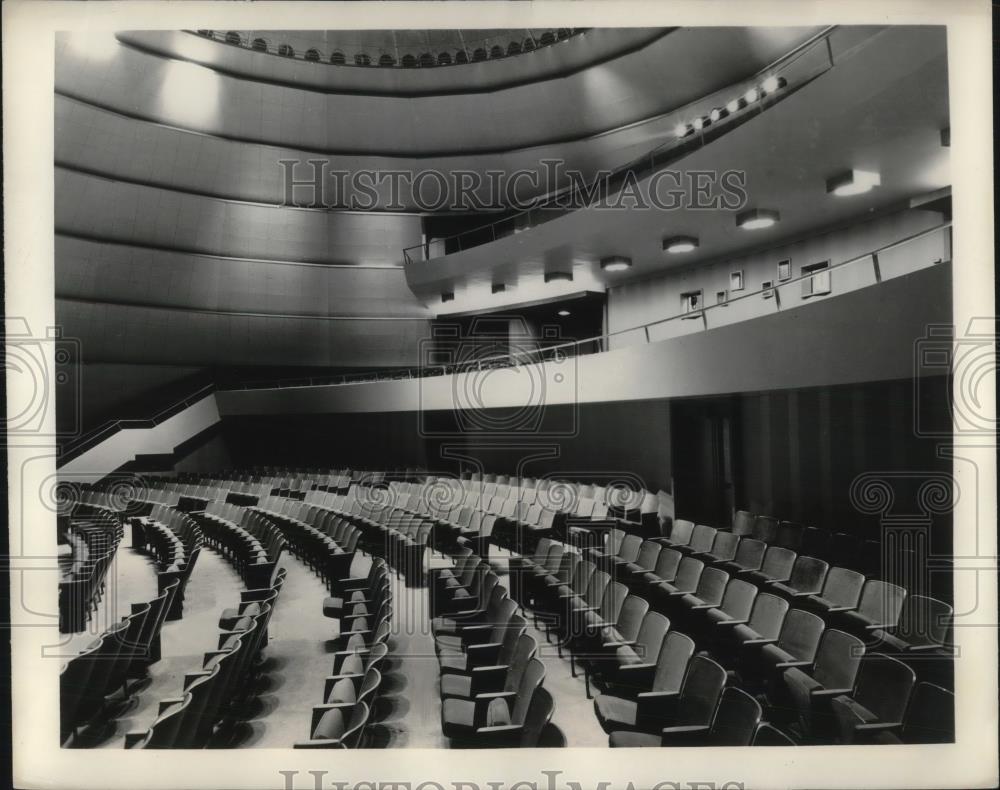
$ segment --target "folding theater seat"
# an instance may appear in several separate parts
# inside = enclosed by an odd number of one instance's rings
[[[646,611],[634,640],[615,646],[613,654],[608,657],[600,668],[599,679],[605,687],[625,687],[636,691],[650,688],[657,661],[670,627],[670,623],[667,617],[655,611]]]
[[[340,706],[342,710],[351,707],[358,702],[364,702],[371,710],[373,698],[379,687],[382,679],[380,671],[373,667],[365,671],[360,682],[356,682],[353,678],[341,678],[332,683],[327,683],[327,687],[324,693],[324,706]]]
[[[948,643],[954,608],[944,602],[922,595],[909,595],[903,603],[898,625],[893,628],[872,630],[871,637],[874,641],[873,650],[899,658],[915,669],[921,679],[930,680],[940,679],[944,685],[950,683],[954,650]]]
[[[642,541],[636,560],[617,566],[619,578],[631,587],[639,582],[645,573],[654,573],[659,556],[663,549],[662,545],[650,540]]]
[[[614,555],[602,557],[599,566],[611,573],[617,578],[624,573],[624,568],[628,565],[636,562],[644,540],[637,535],[626,535],[619,546],[618,550]]]
[[[839,612],[833,615],[838,626],[855,633],[869,633],[880,630],[884,631],[894,628],[898,623],[902,607],[907,594],[904,588],[878,580],[869,579],[865,583],[856,609]]]
[[[664,537],[650,538],[666,547],[677,549],[681,546],[685,546],[689,544],[692,538],[695,527],[694,523],[690,521],[676,518],[673,522],[669,537]]]
[[[454,585],[446,588],[431,599],[433,616],[448,616],[460,611],[484,607],[492,588],[492,581],[487,581],[491,576],[496,577],[495,573],[487,563],[480,563],[473,570],[467,584]]]
[[[523,605],[525,601],[525,589],[522,583],[525,574],[532,572],[536,568],[544,564],[549,552],[554,547],[561,544],[550,538],[541,538],[535,545],[533,553],[529,556],[512,556],[509,561],[509,568],[511,591],[516,600]]]
[[[554,542],[549,548],[544,560],[540,564],[529,561],[520,565],[517,581],[511,585],[519,592],[518,602],[523,606],[531,604],[532,596],[537,587],[544,583],[545,578],[558,572],[560,568],[565,549],[562,543]]]
[[[760,569],[768,546],[761,541],[752,538],[742,537],[738,545],[734,557],[730,560],[717,563],[717,566],[731,574],[738,574],[744,572],[756,571]]]
[[[901,727],[886,726],[862,733],[855,730],[855,742],[861,743],[896,744],[924,744],[953,743],[955,739],[955,704],[954,695],[945,689],[929,683],[918,683],[913,690]]]
[[[853,694],[840,695],[831,700],[830,706],[837,723],[840,743],[849,744],[863,742],[874,733],[901,729],[910,695],[916,682],[916,676],[912,669],[902,662],[888,656],[877,654],[868,654],[862,660]]]
[[[537,591],[533,613],[536,623],[540,619],[547,641],[552,629],[560,630],[564,618],[567,617],[568,607],[571,601],[578,600],[582,603],[591,584],[592,578],[597,571],[596,566],[591,562],[582,560],[575,564],[573,573],[568,584],[557,581],[553,582],[547,581],[544,586]],[[559,653],[561,656],[561,642],[559,642]]]
[[[334,663],[333,671],[335,675],[338,667],[345,656],[352,654],[366,654],[377,643],[386,641],[390,632],[391,608],[387,605],[382,611],[373,618],[358,618],[352,625],[350,630],[341,633],[331,641],[333,649]]]
[[[790,710],[800,734],[806,741],[821,740],[831,732],[832,724],[829,703],[834,697],[852,693],[860,662],[866,651],[863,642],[855,636],[835,629],[827,629],[822,636],[810,674],[806,672],[804,667],[792,667],[784,671],[784,693],[789,701]]]
[[[524,735],[527,716],[537,689],[543,684],[545,673],[544,665],[536,658],[529,661],[516,690],[482,695],[474,700],[458,698],[445,698],[442,707],[442,730],[445,736],[453,740],[455,745],[478,748],[498,748],[519,746]]]
[[[733,521],[731,532],[735,535],[742,538],[748,538],[752,536],[754,524],[756,520],[756,516],[748,511],[741,510],[736,512]]]
[[[527,625],[525,619],[519,615],[511,615],[503,629],[499,642],[489,642],[466,645],[464,653],[451,653],[439,655],[439,666],[443,685],[444,677],[451,674],[469,676],[477,674],[491,675],[493,673],[506,670],[510,665],[519,637],[526,632]]]
[[[649,592],[652,588],[657,587],[664,582],[674,584],[683,555],[675,550],[666,548],[661,548],[652,571],[646,572],[636,576],[626,577],[626,582],[631,582],[631,586],[637,587],[641,594],[648,598],[650,597]],[[693,564],[699,561],[688,558],[684,558],[691,568],[698,567]]]
[[[717,653],[728,666],[738,665],[744,667],[740,662],[746,644],[759,645],[777,640],[789,608],[789,601],[764,591],[755,597],[747,620],[742,623],[731,619],[716,622],[712,642]]]
[[[775,582],[786,582],[790,580],[791,571],[796,559],[795,553],[790,550],[770,545],[764,555],[763,561],[759,570],[740,572],[740,577],[758,585],[763,585]]]
[[[734,625],[747,623],[759,589],[748,582],[729,577],[721,599],[718,603],[700,601],[694,596],[681,596],[679,600],[682,606],[682,619],[690,625],[686,630],[697,638],[700,634],[710,646],[715,647],[720,636],[717,626],[724,623]]]
[[[359,702],[352,706],[347,715],[341,706],[314,706],[309,740],[295,742],[293,749],[308,749],[331,748],[341,749],[358,748],[369,717],[369,709],[365,703]]]
[[[514,644],[512,654],[502,657],[506,659],[504,664],[478,667],[469,673],[447,673],[441,675],[440,689],[442,699],[456,698],[480,701],[498,692],[516,692],[529,663],[536,655],[538,646],[534,637],[522,632]]]
[[[696,551],[691,555],[709,564],[718,564],[733,561],[740,542],[740,537],[730,532],[717,531],[710,550],[703,552]]]
[[[126,749],[143,748],[182,748],[177,745],[178,735],[187,709],[191,702],[191,695],[186,695],[180,700],[173,700],[161,702],[157,717],[147,731],[138,733],[126,733],[124,745]]]
[[[639,695],[635,729],[611,730],[609,741],[611,747],[624,747],[658,745],[660,733],[666,728],[685,727],[709,727],[712,721],[726,682],[726,671],[719,665],[707,657],[695,656],[689,661],[686,674],[678,694],[648,703]],[[653,735],[652,744],[649,738],[646,734]]]
[[[447,658],[458,659],[467,653],[474,645],[491,645],[493,653],[499,649],[506,629],[516,610],[516,603],[508,597],[501,601],[496,618],[491,622],[469,625],[454,633],[446,633],[435,637],[434,642],[435,651],[441,663]]]
[[[798,600],[820,594],[829,569],[828,564],[822,560],[808,556],[798,556],[792,567],[788,581],[784,582],[777,581],[769,583],[767,587],[772,591],[776,592],[792,600]]]
[[[802,602],[809,608],[822,615],[826,616],[855,609],[858,605],[865,578],[862,574],[847,568],[834,566],[830,568],[824,581],[820,594],[807,596]]]
[[[620,745],[656,747],[682,746],[686,747],[703,746],[750,746],[762,718],[762,707],[753,697],[736,688],[727,688],[723,692],[717,708],[710,724],[685,724],[665,727],[659,734],[633,733],[622,733],[618,738],[629,742]]]
[[[768,544],[774,544],[777,538],[778,526],[778,521],[772,517],[766,516],[758,515],[755,520],[752,533],[753,538]]]
[[[743,640],[739,646],[738,662],[741,668],[740,672],[743,685],[749,684],[756,688],[764,688],[770,698],[778,700],[783,684],[782,675],[785,670],[792,667],[812,667],[825,626],[822,619],[815,614],[799,609],[790,609],[785,616],[776,637],[764,636]]]
[[[685,555],[700,556],[706,554],[711,551],[718,531],[717,529],[704,525],[696,525],[692,531],[690,541],[686,544],[675,545],[671,546]]]
[[[600,544],[586,548],[583,553],[586,558],[600,567],[605,559],[615,556],[627,534],[624,529],[613,528],[606,531],[603,535]]]
[[[371,670],[378,670],[381,677],[381,668],[388,654],[388,645],[384,642],[376,642],[367,653],[354,652],[346,655],[336,668],[335,672],[324,679],[324,699],[328,697],[336,684],[344,680],[349,680],[358,687]]]
[[[615,622],[601,626],[585,648],[585,652],[580,657],[580,663],[584,670],[586,696],[590,698],[590,673],[600,673],[616,666],[619,648],[630,651],[635,644],[645,617],[649,609],[649,603],[644,599],[627,593],[627,587],[618,584],[619,589],[624,589],[626,594]]]
[[[568,549],[558,555],[558,567],[554,570],[550,570],[553,557],[551,552],[545,565],[536,568],[525,580],[527,587],[527,599],[533,610],[535,626],[538,626],[538,610],[543,607],[547,601],[547,595],[553,587],[571,584],[576,567],[582,562],[581,556],[576,550]]]
[[[352,604],[360,602],[366,603],[370,601],[372,594],[380,582],[389,580],[389,571],[385,561],[380,558],[373,558],[368,575],[361,578],[349,578],[338,580],[335,585],[337,591],[336,595],[325,598],[323,604],[323,612],[326,617],[337,618],[343,611],[346,604]]]
[[[628,596],[628,589],[625,585],[612,581],[605,588],[599,606],[576,607],[574,614],[568,644],[571,650],[571,672],[575,673],[576,659],[586,660],[600,654],[601,638],[606,629],[615,627],[620,620],[625,601]]]
[[[499,582],[499,578],[494,573],[488,573],[485,578],[482,595],[476,603],[482,602],[482,605],[456,610],[448,615],[431,618],[431,632],[434,636],[458,633],[467,626],[493,622],[500,616],[503,601],[509,597],[508,592]]]
[[[596,696],[594,702],[595,713],[602,728],[608,733],[618,730],[633,730],[649,724],[651,730],[660,722],[659,712],[667,708],[670,703],[679,693],[695,649],[694,641],[686,635],[673,631],[666,634],[654,664],[631,665],[621,668],[621,675],[626,676],[623,684],[612,691]]]
[[[681,589],[676,589],[666,583],[659,586],[658,593],[665,602],[666,612],[677,624],[692,612],[720,606],[730,578],[725,572],[713,567],[706,567],[701,572],[694,592],[687,592]],[[680,570],[677,581],[681,580]],[[691,618],[687,617],[687,622],[691,622]]]
[[[603,601],[606,590],[611,583],[611,575],[596,569],[590,576],[585,590],[582,594],[575,591],[559,594],[558,601],[561,609],[555,620],[554,627],[557,631],[560,645],[565,644],[571,646],[571,642],[583,631],[582,621],[584,616],[598,611]]]

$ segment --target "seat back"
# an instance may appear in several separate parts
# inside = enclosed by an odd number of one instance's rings
[[[856,571],[847,568],[835,566],[829,569],[820,596],[838,606],[857,607],[865,580],[864,575]]]
[[[701,572],[694,595],[704,603],[719,606],[722,602],[730,577],[726,572],[717,568],[707,567]]]
[[[693,530],[688,546],[693,550],[697,552],[709,552],[712,548],[717,532],[715,528],[704,525],[696,525]]]
[[[774,543],[777,536],[777,530],[778,524],[777,520],[771,517],[758,515],[755,520],[752,534],[754,538],[769,544]]]
[[[937,685],[922,682],[917,684],[913,692],[905,717],[901,735],[903,742],[909,744],[951,743],[955,741],[955,701],[952,693]]]
[[[525,723],[534,693],[544,683],[545,673],[544,664],[537,658],[532,658],[528,663],[518,685],[517,691],[510,718],[512,724],[521,725]]]
[[[180,729],[186,717],[187,710],[191,704],[192,698],[190,694],[185,694],[180,702],[174,702],[156,718],[148,730],[145,738],[141,743],[142,748],[175,748],[177,739],[180,733]]]
[[[857,677],[854,699],[878,717],[879,721],[889,723],[902,722],[916,678],[913,669],[897,659],[876,653],[865,655],[861,663]]]
[[[363,735],[363,731],[369,719],[369,708],[367,704],[359,701],[353,708],[347,723],[346,729],[341,738],[341,745],[345,748],[357,748]]]
[[[711,553],[716,559],[728,561],[734,559],[741,537],[731,532],[718,531],[712,544]]]
[[[875,623],[895,626],[899,619],[901,608],[908,592],[903,587],[878,580],[869,579],[863,587],[858,608],[858,613]]]
[[[554,701],[550,693],[543,687],[538,687],[534,691],[525,716],[520,744],[523,749],[537,746],[543,732],[551,720],[554,712]]]
[[[635,564],[641,568],[648,571],[653,571],[655,567],[662,549],[661,544],[651,541],[643,541],[635,561]]]
[[[679,691],[684,680],[688,665],[695,651],[695,643],[688,635],[675,631],[670,631],[664,639],[656,663],[656,667],[652,684],[652,691]]]
[[[637,559],[644,540],[636,535],[627,535],[623,540],[617,552],[617,557],[625,562],[633,562]]]
[[[677,701],[675,725],[708,725],[712,723],[719,700],[726,682],[726,670],[712,659],[699,655],[691,657]]]
[[[649,609],[649,603],[646,599],[633,595],[626,595],[617,623],[617,630],[626,641],[635,641]]]
[[[796,557],[795,553],[791,550],[776,546],[769,546],[765,553],[761,568],[761,572],[773,578],[784,579],[788,578],[795,561]]]
[[[526,633],[527,625],[525,618],[519,615],[513,615],[508,622],[501,640],[497,658],[497,665],[501,665],[510,666],[512,662],[521,636]]]
[[[777,533],[775,541],[776,545],[798,552],[801,549],[803,528],[801,524],[788,521],[782,521],[778,524]]]
[[[733,619],[742,620],[746,619],[750,616],[753,605],[758,592],[757,586],[737,578],[728,578],[719,608]],[[718,570],[709,568],[706,573],[710,570]]]
[[[748,537],[752,535],[756,516],[748,511],[741,510],[736,512],[733,520],[732,529],[733,534],[740,537]]]
[[[606,589],[611,582],[611,576],[605,572],[595,570],[590,579],[585,596],[585,600],[588,606],[600,607],[602,603]]]
[[[589,588],[590,583],[596,570],[595,564],[589,561],[582,560],[576,567],[573,579],[570,586],[575,593],[583,596]]]
[[[636,643],[634,647],[635,652],[644,663],[652,663],[659,655],[665,638],[670,627],[670,620],[659,612],[648,610],[643,618],[637,634],[634,639]]]
[[[599,614],[604,621],[610,623],[617,623],[620,619],[625,601],[628,596],[628,587],[622,583],[616,582],[612,582],[606,588],[600,605]]]
[[[790,607],[789,602],[784,598],[769,593],[761,592],[754,601],[748,624],[752,629],[766,639],[777,639],[781,630],[786,616]]]
[[[817,652],[813,678],[826,688],[849,688],[853,689],[859,666],[865,650],[862,640],[852,635],[836,629],[827,629],[821,638]]]
[[[743,568],[749,570],[756,570],[760,569],[767,546],[763,541],[751,538],[742,538],[736,550],[734,561]]]
[[[653,572],[656,576],[665,581],[670,582],[674,581],[683,556],[680,552],[667,548],[663,548],[659,553],[657,557]]]
[[[758,701],[745,692],[733,687],[724,689],[712,724],[710,738],[711,744],[717,746],[749,746],[761,722],[763,711]]]
[[[670,542],[675,545],[686,545],[690,543],[695,526],[693,522],[682,519],[675,519],[669,537]]]
[[[777,642],[779,647],[797,659],[812,662],[815,658],[817,649],[825,627],[824,621],[818,616],[805,610],[796,608],[788,611],[783,623]]]
[[[676,575],[672,584],[679,590],[686,591],[697,590],[701,583],[701,579],[704,574],[705,569],[705,565],[702,561],[689,557],[684,557],[680,562]]]
[[[537,643],[533,636],[523,633],[518,639],[509,663],[503,690],[516,692],[520,686],[523,674],[527,671],[529,663],[537,654]]]
[[[514,600],[508,597],[503,599],[498,608],[495,619],[488,623],[492,628],[489,641],[494,643],[498,643],[502,642],[505,630],[516,610],[518,605]]]
[[[821,590],[829,568],[828,563],[814,557],[804,556],[799,556],[793,565],[789,579],[788,586],[799,592],[806,592],[818,594]]]
[[[948,639],[948,633],[953,615],[953,607],[936,599],[919,595],[911,595],[906,598],[901,611],[898,628],[893,633],[911,646],[945,645]]]

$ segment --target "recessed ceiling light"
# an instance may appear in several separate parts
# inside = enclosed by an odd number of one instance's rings
[[[749,230],[761,229],[773,226],[780,219],[780,215],[778,211],[763,209],[753,209],[737,215],[736,219],[736,223],[738,227]]]
[[[692,123],[693,128],[699,131],[711,125],[712,122],[709,116],[703,116],[695,119]]]
[[[761,85],[762,92],[766,95],[771,94],[786,86],[787,82],[783,77],[772,75],[764,80]]]
[[[744,108],[747,103],[744,97],[739,97],[728,102],[725,109],[730,113],[734,113]]]
[[[682,138],[692,133],[694,129],[691,124],[685,123],[678,123],[675,127],[674,131],[676,136],[679,138]]]
[[[632,260],[624,256],[611,256],[600,260],[601,269],[608,272],[617,272],[626,270],[632,266]]]
[[[715,123],[729,115],[729,111],[728,108],[717,107],[713,109],[710,113],[709,117],[712,122]]]
[[[453,301],[454,299],[454,292],[441,292],[441,300],[443,303]]]
[[[571,314],[569,310],[563,309],[558,311],[557,315],[561,317],[566,317],[570,315]]]
[[[850,170],[827,179],[826,186],[826,191],[837,196],[851,196],[865,193],[880,184],[880,174],[872,171]]]
[[[573,273],[570,271],[553,271],[544,273],[544,282],[547,283],[554,281],[573,281]]]
[[[750,104],[757,101],[760,97],[760,90],[755,86],[747,90],[743,97],[743,98],[747,104]]]
[[[662,247],[665,252],[672,254],[686,253],[694,250],[699,246],[699,242],[698,238],[691,236],[677,236],[664,239],[662,243]]]
[[[505,283],[492,283],[491,289],[493,294],[501,293],[505,292],[506,288]]]

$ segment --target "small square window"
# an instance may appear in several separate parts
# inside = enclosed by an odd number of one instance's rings
[[[831,274],[829,270],[829,260],[815,264],[802,267],[802,275],[807,278],[802,281],[802,298],[808,298],[817,295],[829,294],[831,291]]]
[[[739,270],[730,273],[730,291],[739,291],[743,290],[744,286],[743,270]]]
[[[722,290],[717,292],[716,297],[716,304],[723,305],[727,303],[728,299],[728,294],[726,290]]]
[[[789,258],[778,262],[777,267],[777,277],[778,281],[784,281],[790,279],[791,275],[791,262]]]
[[[764,281],[761,285],[761,292],[762,298],[766,299],[770,299],[774,297],[773,285],[773,281]]]

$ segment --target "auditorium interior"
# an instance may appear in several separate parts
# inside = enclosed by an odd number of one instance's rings
[[[68,749],[396,749],[868,745],[954,742],[951,405],[952,246],[948,42],[944,26],[812,26],[398,30],[131,30],[57,34],[55,43],[54,166],[57,468],[61,747]]]

